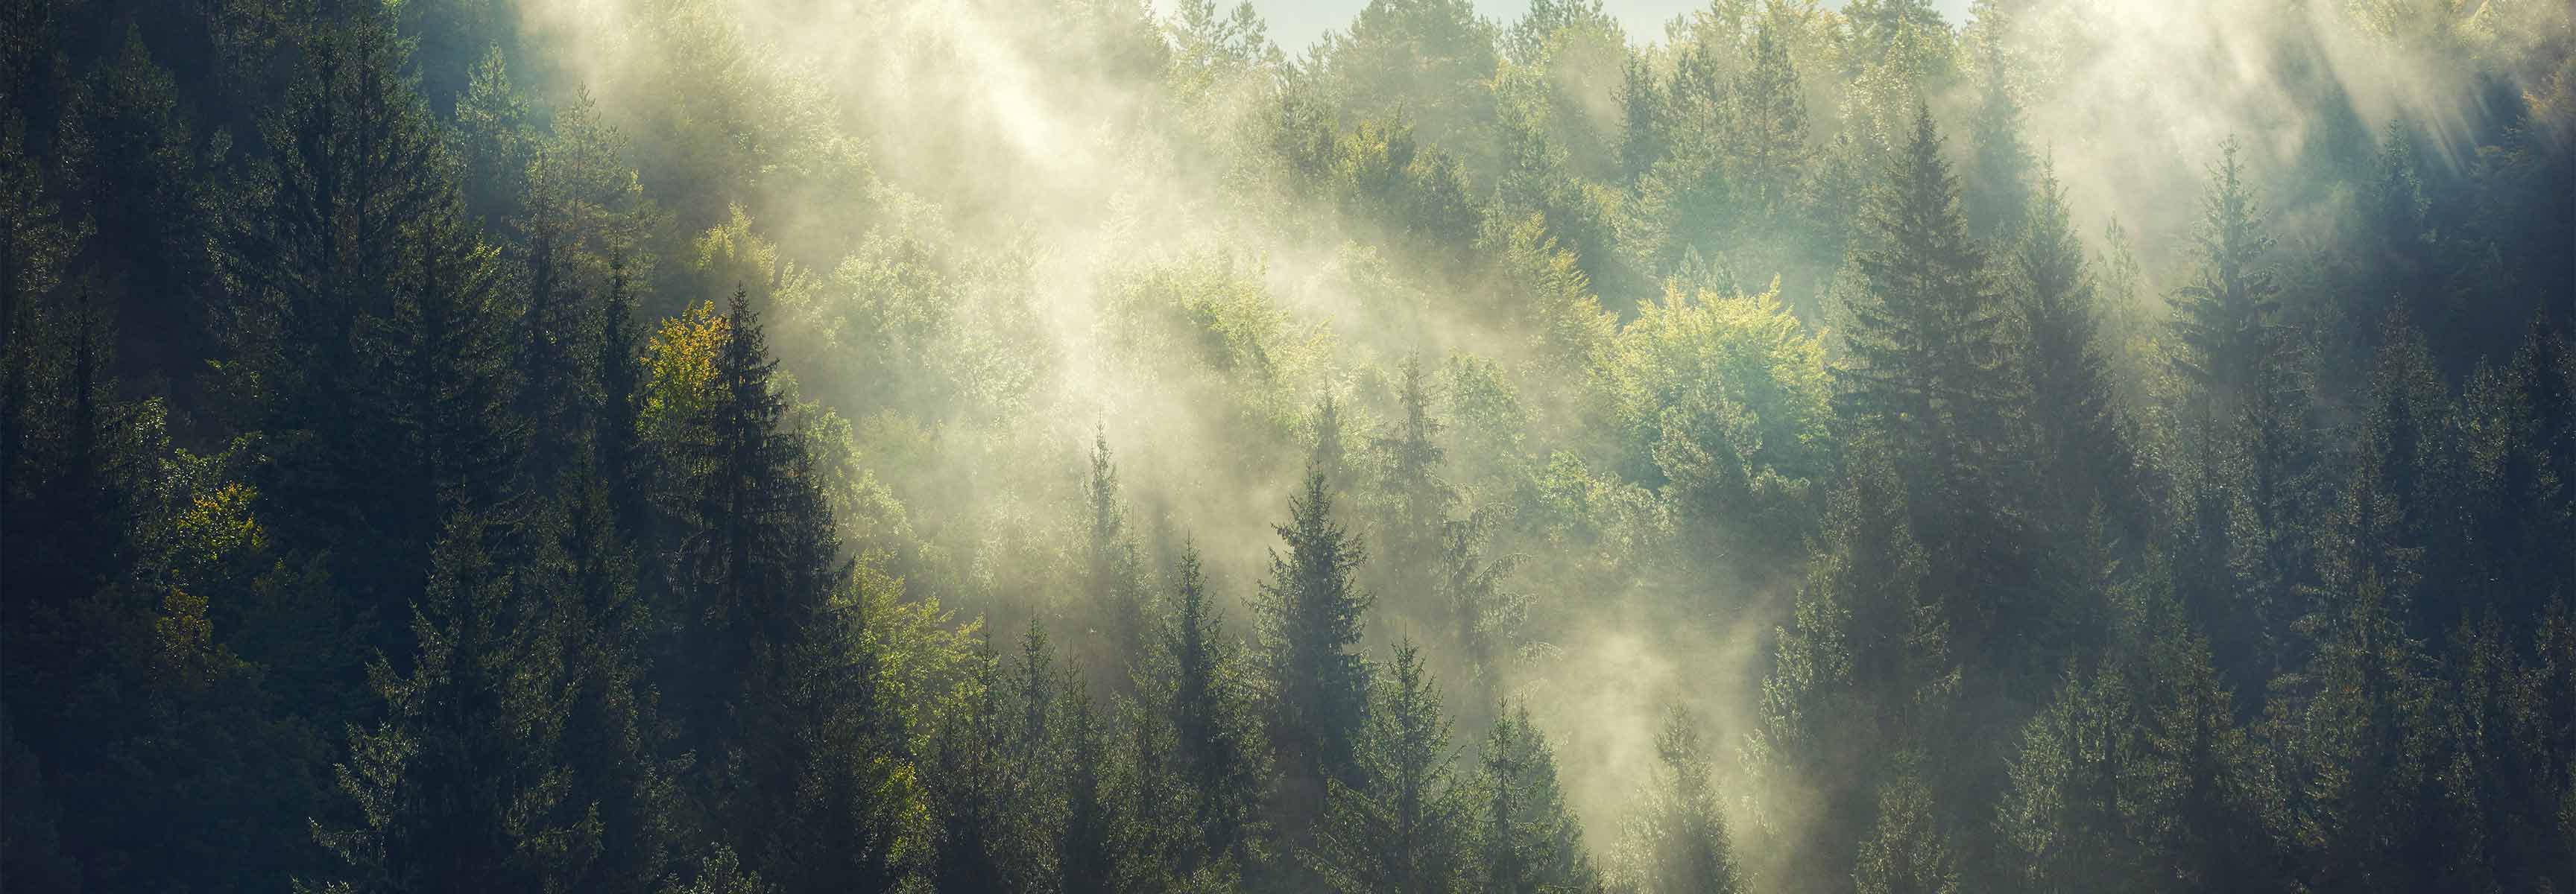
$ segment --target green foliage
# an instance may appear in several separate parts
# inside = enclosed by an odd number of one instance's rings
[[[0,15],[0,831],[0,877],[15,890],[1106,891],[2576,891],[2576,363],[2566,341],[2576,98],[2563,3],[2068,10],[1979,0],[1956,28],[1927,0],[1720,0],[1638,35],[1594,0],[1542,0],[1506,24],[1459,0],[1380,0],[1293,62],[1251,3],[1034,0],[807,9],[761,3],[19,2]],[[2195,208],[2182,156],[2232,126]],[[1597,856],[1574,818],[1626,808]],[[986,625],[1028,630],[1013,657],[994,656]],[[1470,767],[1448,731],[1492,722]],[[1244,628],[1224,605],[1256,580]]]
[[[1484,742],[1480,770],[1474,784],[1476,805],[1476,844],[1483,867],[1480,891],[1519,894],[1585,891],[1598,885],[1590,856],[1581,843],[1581,827],[1565,809],[1553,752],[1543,735],[1533,725],[1525,705],[1514,705],[1500,716]]]
[[[1662,489],[1691,523],[1710,525],[1723,542],[1768,541],[1773,550],[1794,549],[1808,526],[1805,493],[1830,468],[1830,385],[1821,342],[1779,303],[1776,281],[1772,291],[1757,295],[1722,296],[1704,291],[1689,297],[1673,287],[1622,328],[1608,372],[1618,420],[1640,478]]]
[[[1301,492],[1290,499],[1290,521],[1275,529],[1288,546],[1287,555],[1272,553],[1271,579],[1262,586],[1257,621],[1270,710],[1269,728],[1281,772],[1277,794],[1281,833],[1292,848],[1303,846],[1322,811],[1330,783],[1351,784],[1359,778],[1357,748],[1367,714],[1370,668],[1356,651],[1371,596],[1357,587],[1352,574],[1366,558],[1363,546],[1332,514],[1334,499],[1324,463],[1310,463]]]
[[[1712,768],[1694,718],[1688,711],[1676,707],[1667,709],[1654,743],[1659,767],[1629,819],[1619,854],[1622,862],[1616,868],[1623,889],[1660,894],[1695,892],[1726,894],[1747,889],[1715,788]]]
[[[1359,748],[1359,781],[1330,780],[1327,808],[1310,859],[1330,889],[1343,892],[1399,892],[1421,894],[1457,891],[1466,880],[1471,809],[1468,791],[1452,775],[1448,723],[1437,684],[1428,678],[1416,648],[1408,642],[1397,644],[1386,673],[1375,684],[1368,727]]]

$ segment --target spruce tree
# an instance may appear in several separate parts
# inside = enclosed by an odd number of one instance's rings
[[[1493,894],[1537,894],[1588,890],[1598,885],[1590,858],[1581,841],[1581,829],[1564,805],[1552,749],[1532,722],[1525,705],[1513,705],[1500,716],[1485,741],[1476,789],[1479,797],[1477,824],[1484,893]]]
[[[2020,368],[2027,382],[2034,463],[2042,486],[2051,491],[2042,500],[2043,525],[2072,532],[2096,506],[2111,513],[2131,535],[2143,521],[2126,432],[2115,407],[2109,369],[2100,349],[2100,312],[2097,294],[2052,163],[2044,166],[2027,228],[2008,260],[2019,290],[2024,336]]]
[[[221,263],[229,295],[224,333],[229,356],[217,373],[243,407],[240,422],[270,442],[251,477],[279,537],[290,549],[327,554],[332,580],[352,595],[349,623],[368,642],[397,655],[409,654],[404,623],[446,513],[457,508],[488,509],[498,431],[490,399],[508,397],[491,337],[500,318],[490,253],[455,213],[455,184],[432,122],[403,82],[403,44],[386,24],[364,17],[319,28],[306,43],[302,74],[258,131],[270,154],[250,168],[245,201],[228,216]]]
[[[2221,162],[2211,172],[2194,238],[2200,265],[2193,282],[2173,292],[2174,328],[2183,349],[2172,362],[2194,389],[2185,420],[2196,426],[2199,439],[2210,441],[2257,385],[2259,365],[2269,352],[2280,290],[2267,257],[2274,244],[2238,156],[2238,144],[2232,139],[2221,145]]]
[[[2009,240],[2022,230],[2032,201],[2036,198],[2030,177],[2034,160],[2022,137],[2022,110],[2013,93],[2004,44],[2009,32],[2011,18],[1991,2],[1980,5],[1978,61],[1984,75],[1978,110],[1972,126],[1972,154],[1962,195],[1962,211],[1971,231],[1983,237]]]
[[[1884,785],[1879,795],[1875,827],[1861,842],[1853,876],[1854,890],[1860,894],[1951,894],[1959,889],[1957,858],[1948,834],[1942,829],[1932,793],[1910,768],[1905,768]],[[1900,765],[1920,757],[1907,754],[1898,758]]]
[[[1239,648],[1224,629],[1221,611],[1210,600],[1196,547],[1185,547],[1175,570],[1173,611],[1157,643],[1170,684],[1167,713],[1174,737],[1173,771],[1182,778],[1192,834],[1178,870],[1183,876],[1198,870],[1203,863],[1230,862],[1239,869],[1250,857],[1249,849],[1259,820],[1260,788],[1267,766],[1257,745],[1257,718],[1253,717]]]
[[[1466,879],[1468,854],[1464,847],[1472,816],[1463,789],[1452,777],[1448,719],[1443,715],[1441,693],[1424,668],[1417,649],[1409,641],[1397,644],[1387,673],[1377,681],[1367,732],[1360,746],[1361,782],[1331,781],[1327,811],[1310,859],[1325,882],[1335,891],[1401,894],[1446,894]]]
[[[1276,529],[1289,548],[1286,555],[1272,555],[1272,579],[1263,586],[1259,603],[1259,634],[1270,697],[1270,733],[1278,758],[1278,828],[1290,847],[1306,847],[1315,821],[1322,810],[1329,780],[1351,785],[1358,780],[1355,747],[1366,715],[1369,672],[1364,659],[1355,652],[1371,597],[1357,586],[1352,576],[1366,556],[1358,538],[1332,517],[1334,494],[1321,461],[1310,465],[1301,494],[1290,499],[1291,520]]]
[[[1120,889],[1120,817],[1115,815],[1115,802],[1107,790],[1103,726],[1093,709],[1091,696],[1078,684],[1066,687],[1063,727],[1059,735],[1064,744],[1062,778],[1065,812],[1056,843],[1057,889],[1067,894],[1107,894]]]
[[[1658,766],[1635,816],[1630,819],[1623,848],[1628,864],[1623,868],[1629,884],[1641,894],[1730,894],[1744,889],[1744,879],[1733,852],[1733,844],[1717,797],[1712,767],[1693,715],[1677,706],[1667,710],[1654,740]]]
[[[352,730],[349,760],[336,768],[341,788],[358,806],[359,822],[346,828],[316,824],[317,839],[345,864],[314,891],[574,890],[598,856],[601,836],[596,812],[570,798],[571,777],[557,759],[568,714],[566,671],[547,607],[549,583],[500,568],[486,550],[487,526],[470,515],[453,516],[434,553],[430,583],[412,619],[418,652],[405,672],[379,660],[369,673],[387,705],[387,720],[370,730]]]
[[[2027,628],[2041,615],[2030,604],[2022,519],[2004,484],[2017,479],[2024,456],[2014,428],[2021,381],[2009,362],[2007,306],[1989,285],[1983,252],[1970,237],[1958,209],[1958,192],[1928,110],[1919,107],[1913,136],[1898,156],[1867,217],[1871,242],[1852,257],[1861,287],[1848,303],[1847,360],[1841,369],[1843,411],[1883,444],[1904,485],[1912,532],[1924,545],[1931,593],[1944,602],[1945,615],[1967,639],[1963,657],[2012,669],[2035,658]]]
[[[1085,578],[1094,624],[1107,632],[1083,649],[1091,676],[1124,684],[1132,678],[1127,664],[1143,653],[1147,633],[1145,584],[1134,542],[1126,530],[1126,508],[1120,495],[1118,471],[1103,430],[1095,432],[1083,494],[1088,516]]]
[[[1788,52],[1786,10],[1774,2],[1759,16],[1749,52],[1750,61],[1738,78],[1734,98],[1738,163],[1744,172],[1746,216],[1770,225],[1783,222],[1792,214],[1796,191],[1806,161],[1807,115],[1798,71]]]
[[[1620,153],[1621,172],[1626,183],[1634,185],[1667,155],[1662,91],[1656,75],[1643,59],[1631,58],[1626,64],[1618,98],[1621,110]]]

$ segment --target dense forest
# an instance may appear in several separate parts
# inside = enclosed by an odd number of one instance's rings
[[[0,0],[0,886],[10,891],[1081,892],[2576,892],[2576,15],[2565,0],[1984,0],[1948,16],[1928,0],[1719,0],[1640,35],[1593,0],[1535,0],[1519,19],[1489,20],[1466,0],[1378,0],[1304,51],[1276,46],[1255,6],[1091,0]]]

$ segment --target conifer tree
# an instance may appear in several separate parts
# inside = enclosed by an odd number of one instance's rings
[[[2119,675],[2106,673],[2070,678],[2055,698],[2027,723],[2011,770],[2012,786],[1999,806],[1999,831],[2009,855],[2008,877],[2041,890],[2076,888],[2111,891],[2151,891],[2153,854],[2136,850],[2138,837],[2150,831],[2132,824],[2131,809],[2147,798],[2148,770],[2134,737],[2139,723],[2130,713],[2132,699]]]
[[[1275,528],[1288,546],[1287,555],[1272,554],[1272,579],[1263,586],[1259,606],[1259,632],[1270,697],[1270,733],[1279,759],[1279,830],[1291,847],[1305,847],[1330,781],[1357,782],[1355,746],[1366,715],[1369,672],[1364,659],[1355,652],[1371,597],[1357,587],[1352,575],[1366,556],[1358,538],[1332,517],[1334,495],[1321,462],[1310,465],[1301,494],[1290,498],[1291,521]]]
[[[1120,498],[1118,472],[1104,432],[1095,431],[1084,492],[1088,518],[1086,583],[1096,623],[1105,628],[1108,635],[1086,651],[1092,653],[1091,673],[1123,684],[1131,678],[1125,665],[1141,654],[1146,641],[1146,601],[1141,569],[1134,543],[1125,530],[1126,508]]]
[[[590,881],[598,890],[645,891],[658,884],[669,864],[677,830],[673,812],[677,805],[668,772],[658,759],[663,733],[648,684],[652,613],[637,585],[632,545],[621,534],[606,483],[584,474],[580,490],[567,496],[559,511],[548,507],[531,533],[538,538],[541,561],[560,555],[564,580],[556,585],[549,609],[566,669],[571,700],[563,736],[573,803],[590,805],[599,818],[602,847]]]
[[[492,255],[457,212],[454,180],[431,122],[404,84],[402,43],[385,24],[363,16],[347,24],[322,27],[307,42],[303,73],[259,132],[272,154],[251,169],[247,201],[229,220],[222,269],[231,298],[224,335],[232,357],[220,369],[227,390],[246,404],[242,422],[271,441],[252,478],[284,545],[327,554],[333,581],[354,594],[352,626],[375,631],[367,640],[397,655],[408,653],[406,618],[445,515],[456,509],[489,510],[498,495],[494,475],[510,467],[506,358],[495,339],[504,320]]]
[[[1417,649],[1409,642],[1398,643],[1386,674],[1377,680],[1366,734],[1360,746],[1361,782],[1331,781],[1328,806],[1311,858],[1325,882],[1335,891],[1401,894],[1440,894],[1457,890],[1468,868],[1464,842],[1472,815],[1463,790],[1452,777],[1448,719],[1443,715],[1441,692],[1425,671]]]
[[[1969,236],[1959,213],[1957,189],[1928,110],[1919,107],[1913,136],[1896,160],[1868,215],[1872,240],[1851,259],[1861,278],[1861,290],[1849,301],[1848,360],[1840,370],[1843,410],[1883,443],[1903,483],[1912,528],[1929,560],[1929,592],[1945,602],[1945,614],[1970,644],[1961,656],[2010,667],[2036,658],[2020,628],[2032,621],[2021,517],[2003,488],[2024,462],[2013,419],[2020,396],[2020,380],[2008,359],[2006,304],[1989,288],[1983,252]]]
[[[1167,711],[1174,738],[1173,771],[1182,778],[1192,839],[1184,851],[1179,873],[1186,876],[1209,862],[1247,863],[1259,815],[1261,782],[1268,768],[1257,745],[1257,718],[1252,716],[1239,647],[1227,636],[1219,608],[1211,602],[1195,547],[1185,547],[1175,569],[1173,611],[1158,642],[1170,684]]]
[[[1490,894],[1542,894],[1591,890],[1597,883],[1591,860],[1581,841],[1581,827],[1565,809],[1552,749],[1531,721],[1526,705],[1513,705],[1498,718],[1485,743],[1477,782],[1479,843],[1484,891]]]
[[[1654,743],[1659,766],[1635,816],[1630,819],[1624,844],[1628,865],[1623,868],[1629,885],[1642,894],[1730,894],[1745,888],[1727,825],[1720,810],[1710,762],[1692,714],[1676,706],[1666,710]]]
[[[2033,460],[2043,484],[2054,492],[2040,510],[2048,513],[2046,524],[2059,530],[2076,530],[2095,505],[2114,513],[2129,526],[2140,522],[2127,435],[2116,412],[2109,369],[2100,349],[2099,301],[2052,164],[2044,166],[2027,228],[2009,259],[2019,289],[2024,333],[2022,371],[2029,385]]]
[[[1797,68],[1788,51],[1786,10],[1775,2],[1767,7],[1756,22],[1749,63],[1739,76],[1734,97],[1739,163],[1747,174],[1746,214],[1754,219],[1774,224],[1788,218],[1806,159],[1807,115]]]
[[[1430,386],[1417,355],[1409,355],[1399,369],[1398,401],[1401,417],[1393,422],[1394,431],[1377,439],[1376,448],[1385,456],[1387,497],[1396,505],[1395,519],[1383,528],[1383,558],[1390,563],[1418,568],[1439,550],[1439,540],[1455,495],[1440,474],[1445,452],[1436,439],[1445,426],[1432,415]]]
[[[1056,844],[1059,888],[1065,894],[1107,894],[1120,888],[1119,817],[1114,816],[1114,802],[1105,789],[1103,731],[1092,707],[1091,695],[1079,684],[1066,687],[1063,726],[1060,736],[1064,742],[1062,780],[1066,810]]]
[[[1618,96],[1621,111],[1620,152],[1621,171],[1627,183],[1633,185],[1646,175],[1668,152],[1664,130],[1662,90],[1656,75],[1643,59],[1632,58],[1627,62]]]
[[[2213,170],[2194,237],[2201,266],[2192,283],[2173,292],[2174,327],[2183,349],[2172,362],[2194,389],[2187,421],[2197,426],[2200,439],[2210,440],[2256,387],[2260,362],[2273,348],[2272,331],[2280,290],[2267,257],[2275,242],[2265,229],[2262,213],[2238,156],[2238,145],[2233,139],[2221,145],[2221,162]]]
[[[357,804],[360,821],[352,827],[317,826],[317,839],[345,864],[334,879],[311,891],[384,891],[463,889],[572,890],[580,886],[601,845],[597,814],[570,798],[570,774],[556,759],[569,709],[562,662],[546,605],[546,584],[497,567],[482,543],[490,534],[482,522],[461,513],[451,520],[435,551],[430,583],[412,620],[419,653],[403,672],[380,660],[369,674],[388,705],[388,720],[371,730],[352,731],[349,761],[336,768],[341,788]]]
[[[1981,43],[1977,50],[1983,78],[1980,102],[1972,128],[1972,160],[1968,168],[1962,196],[1962,212],[1972,232],[1987,238],[2011,239],[2022,230],[2034,193],[2031,176],[2034,159],[2022,136],[2022,109],[2013,94],[2005,46],[2012,20],[1996,3],[1988,2],[1980,5],[1978,20]]]
[[[451,138],[459,165],[466,209],[479,229],[495,233],[524,218],[530,198],[529,173],[532,139],[527,102],[510,81],[505,53],[494,45],[469,67],[464,93],[456,97],[455,120]]]
[[[926,769],[933,824],[927,881],[938,890],[978,892],[1007,890],[1003,851],[1007,837],[1005,814],[1009,807],[1008,728],[1003,725],[1004,690],[998,662],[985,645],[972,657],[965,691],[936,717]]]
[[[1951,894],[1959,889],[1959,873],[1952,843],[1940,825],[1931,791],[1910,769],[1903,769],[1883,787],[1879,795],[1876,826],[1861,843],[1853,877],[1854,889],[1861,894]],[[1900,765],[1914,756],[1899,757]]]
[[[113,319],[151,323],[117,328],[118,377],[140,384],[165,379],[174,394],[199,397],[194,385],[214,351],[211,307],[215,286],[208,246],[216,233],[214,208],[215,180],[196,151],[192,122],[171,72],[155,61],[139,23],[126,22],[118,51],[68,97],[54,147],[62,173],[57,184],[95,235],[81,243],[80,267],[97,272]]]

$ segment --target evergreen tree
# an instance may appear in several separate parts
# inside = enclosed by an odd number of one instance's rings
[[[598,890],[645,891],[658,884],[669,864],[675,835],[675,795],[667,770],[658,759],[663,733],[647,681],[652,615],[638,588],[632,546],[621,534],[606,484],[590,476],[558,511],[547,511],[536,528],[541,560],[559,553],[565,580],[556,585],[549,610],[571,697],[563,737],[572,802],[592,806],[601,827],[600,853],[589,884]]]
[[[412,622],[419,651],[406,673],[380,661],[370,673],[389,710],[384,724],[352,734],[349,761],[336,768],[341,788],[357,804],[360,822],[353,827],[317,826],[317,838],[346,865],[338,878],[312,891],[394,891],[467,889],[572,890],[580,887],[600,847],[597,813],[569,798],[570,774],[556,759],[569,710],[564,667],[545,604],[547,584],[497,567],[481,542],[491,536],[484,523],[463,514],[453,518],[435,550],[431,580]]]
[[[1361,781],[1354,784],[1331,780],[1327,811],[1311,857],[1319,874],[1334,891],[1436,894],[1458,890],[1467,868],[1464,841],[1471,813],[1463,789],[1452,779],[1448,719],[1443,715],[1441,692],[1424,670],[1418,651],[1409,641],[1396,645],[1388,673],[1377,680],[1366,734],[1360,745]]]
[[[1630,888],[1644,894],[1731,894],[1744,888],[1744,881],[1719,804],[1711,767],[1693,715],[1677,706],[1666,711],[1655,741],[1658,770],[1627,830],[1625,874]]]
[[[1394,421],[1392,433],[1377,438],[1376,449],[1384,455],[1386,466],[1385,495],[1396,507],[1394,520],[1382,530],[1383,558],[1392,563],[1416,567],[1438,551],[1441,532],[1448,520],[1448,510],[1456,495],[1442,478],[1441,469],[1446,454],[1435,438],[1445,426],[1431,414],[1431,389],[1417,355],[1409,355],[1399,370],[1398,397],[1401,417]],[[1415,591],[1428,588],[1406,587]]]
[[[1184,849],[1179,874],[1191,874],[1207,862],[1231,862],[1239,867],[1248,862],[1259,816],[1260,787],[1267,768],[1257,747],[1257,718],[1253,717],[1238,647],[1224,631],[1221,612],[1210,602],[1196,547],[1186,547],[1176,567],[1173,611],[1158,642],[1170,686],[1167,713],[1175,738],[1172,766],[1185,788],[1192,842]]]
[[[2271,340],[2280,289],[2266,258],[2275,242],[2266,231],[2254,190],[2237,158],[2238,146],[2232,139],[2221,146],[2221,162],[2213,171],[2194,238],[2201,265],[2193,282],[2173,292],[2174,330],[2183,349],[2172,362],[2194,389],[2187,417],[2203,440],[2215,439],[2217,430],[2257,386],[2258,368],[2275,343]]]
[[[1371,597],[1357,587],[1352,576],[1366,556],[1357,538],[1332,518],[1333,493],[1321,462],[1310,463],[1301,495],[1290,498],[1291,522],[1275,528],[1288,545],[1287,555],[1272,554],[1272,579],[1263,586],[1259,606],[1259,632],[1270,697],[1270,733],[1278,758],[1278,829],[1290,848],[1307,847],[1330,781],[1352,784],[1358,780],[1355,746],[1367,713],[1368,667],[1355,650]]]
[[[464,92],[456,98],[455,125],[452,130],[453,152],[458,160],[466,207],[480,230],[500,232],[506,223],[520,221],[527,212],[531,142],[527,102],[511,84],[505,56],[498,46],[492,46],[469,68]]]
[[[1947,833],[1941,828],[1930,790],[1909,770],[1902,770],[1880,791],[1875,829],[1860,843],[1858,859],[1853,877],[1854,889],[1861,894],[1948,894],[1959,889],[1959,875],[1952,846]]]
[[[1119,818],[1113,815],[1113,800],[1106,794],[1103,762],[1106,756],[1101,740],[1104,733],[1093,711],[1090,695],[1079,684],[1068,686],[1061,738],[1065,741],[1063,773],[1065,815],[1057,843],[1058,889],[1067,894],[1105,894],[1119,889]]]
[[[2044,166],[2028,226],[2010,260],[2019,290],[2024,332],[2022,371],[2028,382],[2034,463],[2045,486],[2056,492],[2043,506],[2048,527],[2071,531],[2097,506],[2115,514],[2130,534],[2142,520],[2127,434],[2115,407],[2108,365],[2102,354],[2099,300],[2052,164]]]
[[[1597,884],[1590,858],[1581,841],[1581,829],[1564,807],[1552,749],[1532,723],[1525,705],[1515,705],[1498,718],[1485,743],[1477,786],[1480,801],[1478,841],[1484,877],[1481,890],[1490,894],[1547,894],[1592,890]]]
[[[115,319],[151,323],[118,327],[118,376],[131,383],[196,398],[194,385],[214,351],[211,308],[215,285],[208,245],[213,236],[215,181],[196,149],[191,117],[181,108],[179,87],[171,73],[155,62],[138,23],[126,22],[120,49],[69,97],[54,150],[64,169],[58,185],[95,234],[81,245],[77,268],[98,271]]]
[[[1664,100],[1657,76],[1644,59],[1631,57],[1627,62],[1618,96],[1621,112],[1620,154],[1621,170],[1625,182],[1633,185],[1665,157],[1668,149],[1664,132],[1663,109]]]
[[[1912,528],[1929,560],[1929,593],[1945,602],[1945,614],[1967,639],[1965,658],[2010,668],[2037,658],[2024,634],[2041,616],[2028,601],[2021,517],[2003,489],[2024,460],[2013,430],[2021,383],[2008,361],[2006,304],[1989,288],[1983,253],[1969,237],[1959,213],[1957,189],[1928,110],[1919,108],[1913,137],[1898,157],[1868,216],[1872,242],[1851,259],[1861,278],[1860,290],[1848,303],[1847,362],[1840,370],[1844,412],[1884,442],[1903,483]]]
[[[1774,2],[1762,13],[1756,25],[1749,63],[1739,76],[1734,96],[1734,119],[1740,130],[1736,154],[1745,173],[1747,213],[1756,219],[1775,224],[1788,219],[1807,156],[1806,111],[1799,75],[1782,30],[1789,25],[1787,10]]]
[[[1980,4],[1978,62],[1983,69],[1983,83],[1978,110],[1972,126],[1972,160],[1967,169],[1962,196],[1962,211],[1971,231],[1983,237],[2009,239],[2021,231],[2035,195],[2030,177],[2034,161],[2022,137],[2022,110],[2013,92],[2004,45],[2010,34],[2011,18],[1992,1]]]
[[[267,446],[252,478],[282,541],[291,548],[326,555],[334,583],[354,594],[350,626],[395,655],[410,654],[403,618],[416,596],[443,518],[457,511],[490,512],[505,498],[519,430],[506,403],[513,389],[502,330],[512,309],[500,298],[497,259],[460,214],[452,168],[416,98],[403,86],[401,42],[382,24],[363,20],[319,29],[306,46],[305,73],[261,130],[272,156],[251,169],[247,206],[234,209],[222,264],[231,296],[223,379],[244,408],[240,422],[262,433]]]
[[[1134,544],[1125,531],[1126,509],[1120,499],[1118,473],[1103,431],[1095,433],[1083,494],[1088,512],[1087,588],[1095,620],[1108,634],[1089,649],[1091,673],[1103,679],[1125,681],[1131,678],[1126,664],[1141,653],[1146,641],[1144,581]]]
[[[1007,833],[1005,815],[1009,805],[1011,763],[1003,714],[1004,693],[998,663],[987,646],[971,659],[967,687],[937,718],[927,764],[933,827],[928,882],[941,891],[986,892],[1007,890],[1004,862]]]

